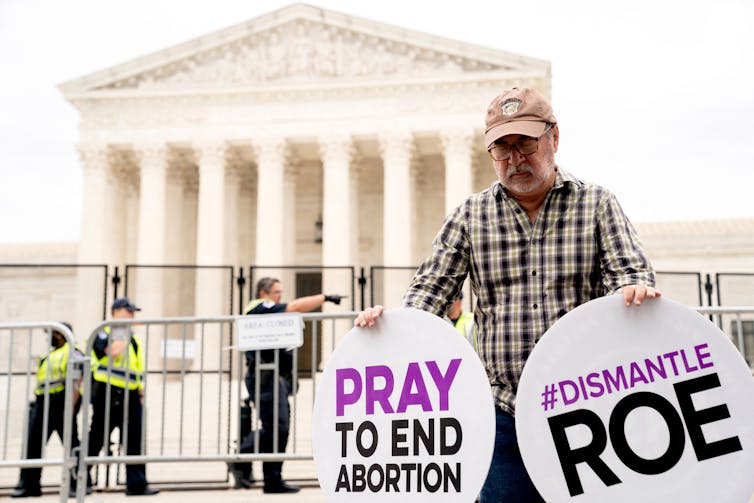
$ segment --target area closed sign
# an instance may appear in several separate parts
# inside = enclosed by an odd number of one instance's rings
[[[516,426],[523,460],[536,486],[546,501],[612,502],[665,501],[742,503],[748,501],[754,491],[754,384],[749,367],[727,337],[706,318],[692,310],[664,298],[649,301],[639,308],[624,308],[621,295],[591,301],[564,316],[541,338],[524,369],[517,395]]]

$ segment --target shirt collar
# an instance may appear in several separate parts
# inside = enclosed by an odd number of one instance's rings
[[[557,166],[556,179],[552,190],[560,190],[568,185],[572,185],[577,190],[582,184],[582,182],[566,171]],[[500,181],[499,180],[494,183],[492,190],[493,196],[498,197],[509,198]]]

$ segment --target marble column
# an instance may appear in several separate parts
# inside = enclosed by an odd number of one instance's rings
[[[137,249],[137,265],[164,265],[166,256],[165,242],[166,234],[167,160],[167,149],[165,145],[146,145],[137,147],[136,156],[140,169],[140,182],[139,215]],[[136,276],[136,289],[135,300],[143,309],[142,316],[151,318],[164,316],[163,306],[164,294],[163,290],[164,278],[164,269],[152,268],[138,268]]]
[[[190,217],[186,207],[184,190],[186,171],[177,163],[181,161],[180,156],[173,156],[167,171],[167,178],[166,194],[167,208],[165,238],[165,264],[187,264],[193,262],[184,259],[188,243],[193,241],[188,241],[185,231],[187,221]],[[187,305],[192,305],[190,312],[193,312],[193,279],[190,280],[192,287],[188,293],[184,283],[189,273],[184,269],[166,269],[163,276],[164,287],[163,310],[164,315],[169,317],[182,316]]]
[[[340,266],[353,264],[352,248],[351,219],[352,215],[356,208],[352,207],[351,160],[353,152],[352,140],[348,135],[321,138],[319,144],[323,167],[322,262],[323,266]]]
[[[380,136],[380,149],[383,159],[384,181],[383,264],[388,267],[413,266],[412,247],[413,243],[411,223],[413,202],[412,197],[411,164],[413,146],[411,134],[406,133],[394,133]],[[383,302],[386,307],[397,307],[401,305],[401,301],[407,285],[405,272],[395,271],[385,271],[383,278]]]
[[[297,247],[296,239],[298,227],[297,212],[297,196],[298,175],[301,163],[300,159],[287,152],[285,156],[285,164],[283,178],[283,214],[282,223],[283,227],[282,236],[282,254],[279,258],[278,263],[284,265],[297,265]],[[284,300],[290,300],[296,297],[298,292],[295,291],[296,283],[296,271],[291,269],[283,269],[276,273],[284,285]]]
[[[294,224],[285,220],[286,212],[286,187],[285,183],[286,161],[286,144],[284,138],[260,138],[253,141],[253,148],[257,164],[257,205],[255,266],[262,266],[281,265],[286,254],[285,226]],[[280,277],[281,270],[266,268],[255,272],[254,281],[258,280],[260,275]],[[284,285],[288,294],[292,291],[293,285]],[[254,297],[254,285],[250,285],[250,297]]]
[[[108,225],[102,229],[106,243],[105,255],[108,259],[108,263],[122,266],[126,263],[133,263],[137,261],[138,224],[139,206],[139,173],[134,158],[133,152],[112,148],[108,148],[108,155],[107,186],[106,193],[105,212],[108,216]],[[124,290],[119,290],[119,295],[123,294]]]
[[[240,215],[239,224],[239,255],[240,265],[244,267],[244,274],[248,275],[248,266],[254,262],[255,258],[255,242],[256,216],[257,212],[256,201],[257,186],[256,179],[256,174],[251,173],[250,166],[246,165],[241,178],[239,200],[239,211]],[[248,284],[245,293],[245,297],[249,293]]]
[[[319,146],[323,169],[322,266],[351,266],[355,264],[354,241],[359,235],[352,226],[353,216],[356,211],[352,194],[352,162],[354,155],[353,141],[349,135],[341,134],[320,137]],[[343,299],[341,305],[326,304],[322,307],[324,312],[341,312],[350,310],[352,295],[351,291],[352,281],[351,272],[347,269],[324,269],[322,285],[324,294],[333,294],[348,295],[348,299]],[[340,321],[336,322],[335,334],[347,334],[351,324]],[[331,344],[323,342],[320,349],[323,361],[327,360],[332,350]]]
[[[465,129],[451,130],[443,133],[442,138],[443,153],[445,161],[445,214],[449,213],[453,210],[468,196],[472,193],[472,150],[474,135],[473,128]]]
[[[83,200],[81,224],[81,236],[78,253],[78,262],[82,264],[103,264],[112,265],[111,257],[107,255],[107,235],[106,230],[112,226],[113,215],[107,212],[108,182],[110,168],[106,146],[97,144],[85,144],[78,147],[83,173]],[[102,271],[98,269],[94,272],[88,268],[80,268],[77,274],[77,287],[75,314],[72,321],[79,343],[84,344],[90,332],[102,319]]]
[[[227,263],[237,267],[239,260],[239,197],[241,180],[242,162],[239,154],[235,153],[230,156],[226,170],[225,187],[225,230],[226,242],[225,259]]]
[[[199,168],[199,181],[196,252],[196,264],[201,265],[220,265],[224,264],[225,242],[224,230],[225,210],[225,185],[226,163],[225,157],[226,147],[223,142],[200,144],[194,149],[197,155]]]
[[[211,266],[224,265],[225,254],[225,201],[226,147],[223,142],[209,142],[195,145],[195,151],[199,169],[198,206],[196,248],[196,264],[200,266]],[[225,270],[197,268],[196,274],[194,311],[196,316],[214,317],[229,314],[228,283],[228,274]],[[222,348],[225,343],[221,336],[223,332],[218,325],[206,325],[204,334],[205,340],[204,361],[211,368],[216,368],[217,362],[226,361]],[[196,329],[194,337],[198,342],[201,335]],[[229,336],[225,330],[225,337]]]
[[[108,172],[109,168],[107,151],[105,145],[80,145],[78,151],[82,163],[83,181],[83,199],[81,229],[81,237],[79,249],[79,263],[107,262],[108,258],[105,254],[106,240],[102,229],[107,223],[108,216],[106,212],[107,186]]]

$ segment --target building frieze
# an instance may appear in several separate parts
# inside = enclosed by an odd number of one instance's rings
[[[465,43],[301,4],[296,4],[257,18],[60,85],[61,89],[68,99],[83,95],[122,90],[193,90],[212,89],[226,85],[248,88],[304,83],[322,83],[329,84],[363,80],[392,81],[418,77],[452,79],[498,73],[507,74],[526,73],[549,76],[550,64],[545,61],[486,47]]]
[[[224,45],[197,52],[186,58],[114,82],[96,89],[132,89],[211,88],[220,85],[246,86],[267,85],[273,83],[304,81],[308,82],[360,78],[377,79],[399,77],[443,75],[455,76],[465,73],[504,71],[517,71],[514,67],[451,54],[438,50],[331,26],[306,20],[297,20]]]

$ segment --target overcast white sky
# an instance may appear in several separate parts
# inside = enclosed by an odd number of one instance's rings
[[[420,31],[549,60],[553,75],[553,106],[562,131],[558,164],[584,179],[603,184],[615,192],[633,222],[754,217],[754,2],[749,0],[633,1],[615,2],[592,0],[461,1],[389,0],[374,1],[322,0],[310,4]],[[57,84],[270,12],[291,2],[269,0],[126,0],[0,0],[0,242],[78,241],[80,233],[81,171],[76,153],[78,115],[57,90]]]

